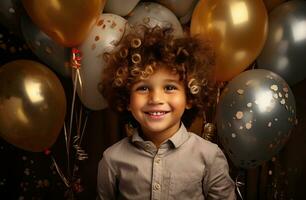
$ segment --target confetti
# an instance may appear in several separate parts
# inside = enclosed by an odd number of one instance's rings
[[[251,102],[247,104],[247,107],[250,107],[248,108],[252,107],[252,103]]]
[[[238,88],[237,93],[241,95],[244,94],[244,90],[240,89],[239,90]]]
[[[247,130],[251,129],[252,125],[249,121],[248,123],[246,123],[245,127],[247,128],[245,129],[249,129]]]
[[[276,85],[271,85],[271,87],[270,87],[273,91],[277,91],[278,90],[278,86]]]
[[[243,117],[243,112],[239,111],[236,113],[236,118],[238,119],[242,119]]]

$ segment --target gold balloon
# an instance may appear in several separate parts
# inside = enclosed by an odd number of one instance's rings
[[[228,81],[248,67],[256,58],[262,49],[267,36],[268,19],[265,6],[262,0],[250,0],[246,1],[242,0],[200,0],[193,13],[190,30],[192,35],[197,35],[206,40],[210,40],[216,51],[216,77],[218,81]]]
[[[63,125],[66,112],[66,99],[63,87],[57,77],[53,72],[43,65],[34,61],[26,60],[15,60],[0,67],[0,136],[8,142],[22,149],[35,152],[40,152],[54,144],[58,136]]]
[[[32,19],[35,24],[39,26],[41,30],[51,37],[53,39],[64,46],[69,47],[73,47],[79,45],[85,38],[87,34],[93,26],[103,9],[105,4],[105,0],[38,0],[21,0],[27,12]]]

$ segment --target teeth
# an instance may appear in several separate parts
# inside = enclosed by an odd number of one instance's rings
[[[151,115],[157,116],[165,114],[165,112],[149,112],[150,116]]]

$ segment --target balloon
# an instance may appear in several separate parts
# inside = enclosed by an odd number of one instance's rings
[[[268,37],[263,49],[257,60],[258,68],[261,68],[273,71],[281,76],[291,85],[293,85],[306,78],[306,58],[305,54],[306,50],[306,1],[293,0],[280,5],[269,14],[269,28]]]
[[[175,37],[179,37],[183,36],[183,32],[182,27],[179,21],[175,15],[167,8],[157,3],[149,2],[144,2],[139,4],[138,4],[135,9],[131,12],[128,18],[128,23],[132,26],[136,26],[140,24],[142,24],[151,27],[159,26],[162,27],[167,27],[171,26],[174,30],[173,34]]]
[[[0,136],[8,142],[22,149],[35,152],[39,152],[51,146],[56,140],[63,125],[66,111],[66,100],[64,90],[60,82],[54,73],[49,69],[43,65],[34,61],[26,60],[16,60],[3,65],[0,69]]]
[[[110,13],[122,16],[125,16],[129,14],[135,7],[140,0],[125,0],[123,4],[122,0],[107,0],[105,5],[104,12],[106,13]]]
[[[296,121],[296,109],[294,96],[288,84],[278,75],[270,71],[262,69],[256,69],[243,72],[230,81],[221,94],[219,102],[217,106],[217,132],[221,142],[230,158],[236,166],[246,168],[255,167],[263,162],[272,158],[284,145],[288,139],[291,131]]]
[[[35,24],[33,24],[28,16],[22,14],[21,21],[21,28],[23,36],[26,42],[31,49],[34,54],[42,61],[53,69],[58,73],[66,77],[71,77],[70,56],[70,50],[62,46],[55,42],[38,28]]]
[[[276,7],[285,2],[287,0],[264,0],[264,3],[266,7],[269,12],[275,8]]]
[[[198,1],[199,0],[187,0],[189,1],[183,0],[157,0],[157,2],[158,2],[171,10],[176,16],[181,17],[186,16],[195,6]]]
[[[21,0],[27,12],[32,19],[35,24],[39,26],[41,30],[51,37],[52,39],[66,47],[73,47],[79,45],[83,41],[90,30],[96,21],[97,18],[102,11],[106,0],[64,0],[60,1],[44,0]]]
[[[262,49],[267,36],[268,19],[266,9],[262,1],[262,0],[243,1],[237,0],[200,0],[195,9],[192,16],[190,30],[192,35],[197,35],[206,40],[210,40],[216,51],[216,79],[219,81],[228,81],[248,67],[256,58]]]
[[[103,54],[114,49],[116,44],[122,37],[128,27],[127,21],[123,18],[117,15],[111,14],[102,14],[96,24],[91,31],[84,42],[80,47],[83,56],[81,63],[82,65],[80,69],[81,84],[78,82],[77,92],[83,104],[88,108],[94,110],[99,110],[107,107],[106,102],[99,91],[99,84],[101,80],[101,75],[104,68],[106,64],[103,59]]]

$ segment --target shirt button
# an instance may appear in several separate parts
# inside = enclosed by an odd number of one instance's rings
[[[160,189],[160,185],[157,183],[155,184],[154,185],[154,190],[159,190]]]
[[[161,160],[160,158],[157,158],[155,162],[157,163],[155,164],[159,164]]]

